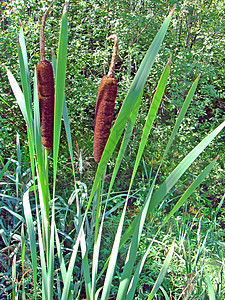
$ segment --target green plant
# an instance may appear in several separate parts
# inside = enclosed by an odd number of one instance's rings
[[[107,260],[100,264],[99,258],[102,237],[109,200],[116,177],[136,121],[145,83],[156,57],[165,35],[174,11],[174,7],[162,25],[145,56],[141,64],[125,99],[112,129],[97,169],[89,196],[83,201],[82,189],[78,189],[75,175],[72,142],[64,93],[65,83],[68,33],[67,26],[67,1],[62,18],[57,57],[53,56],[53,67],[55,74],[55,100],[54,123],[53,152],[53,187],[49,187],[48,152],[43,150],[41,139],[40,121],[36,72],[34,78],[34,89],[33,94],[34,116],[32,109],[31,89],[27,56],[24,36],[22,28],[20,28],[18,52],[23,93],[11,72],[7,68],[7,73],[10,84],[25,119],[27,127],[33,185],[23,193],[23,209],[30,246],[34,286],[33,295],[36,300],[38,296],[38,286],[41,280],[37,271],[39,263],[41,267],[42,299],[50,300],[54,298],[55,288],[59,299],[77,299],[81,296],[90,299],[109,299],[112,288],[115,299],[133,299],[141,272],[155,239],[148,244],[143,255],[139,259],[137,255],[144,226],[147,217],[151,217],[158,206],[171,191],[190,166],[225,126],[223,122],[194,147],[164,180],[160,180],[161,167],[181,124],[198,84],[199,76],[193,83],[183,104],[161,160],[160,164],[149,185],[146,197],[139,213],[126,229],[124,228],[127,206],[136,173],[163,95],[170,72],[171,57],[164,69],[153,97],[143,130],[128,189],[122,208],[119,212],[119,222]],[[61,236],[57,226],[59,222],[56,204],[60,198],[56,194],[58,160],[62,114],[64,121],[72,164],[74,177],[74,193],[71,197],[70,203],[75,202],[76,206],[72,244],[68,251],[65,247],[65,241]],[[216,163],[216,157],[198,175],[183,193],[157,230],[156,235],[206,177]],[[166,255],[162,267],[149,292],[148,299],[152,299],[160,288],[169,266],[175,247],[175,240],[173,240]],[[108,189],[104,183],[107,165],[121,137],[122,140]],[[119,252],[125,250],[122,272],[118,272],[116,264]],[[30,193],[35,196],[35,214],[32,213]],[[18,288],[14,284],[12,294],[13,298],[18,297]],[[13,268],[13,278],[16,278],[16,259],[14,259]],[[103,198],[105,188],[107,188],[106,199]],[[111,288],[115,279],[116,284]],[[99,265],[103,266],[100,272]],[[55,255],[57,249],[57,260]],[[64,210],[60,204],[60,209]]]

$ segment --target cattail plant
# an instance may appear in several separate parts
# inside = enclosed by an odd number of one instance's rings
[[[181,125],[195,92],[199,81],[199,76],[191,86],[170,136],[159,166],[154,175],[149,181],[142,207],[139,213],[127,227],[125,223],[126,212],[136,174],[138,170],[143,152],[149,140],[149,135],[164,93],[170,73],[171,58],[164,68],[149,108],[136,156],[128,190],[124,201],[118,204],[123,206],[118,225],[111,249],[109,244],[108,257],[104,260],[101,255],[106,213],[110,217],[112,210],[108,210],[107,203],[111,196],[112,188],[116,182],[116,176],[122,160],[125,156],[126,148],[131,137],[141,103],[143,89],[166,33],[175,9],[175,5],[164,21],[143,60],[132,83],[110,133],[113,112],[117,89],[117,82],[114,76],[115,63],[118,49],[118,40],[115,34],[108,38],[114,40],[114,48],[109,73],[102,78],[98,94],[96,106],[94,146],[94,158],[98,165],[88,203],[80,197],[76,186],[64,210],[74,212],[68,207],[76,196],[77,212],[74,216],[76,233],[71,250],[71,258],[64,254],[64,234],[60,227],[61,220],[66,218],[64,214],[59,217],[55,210],[55,201],[61,200],[55,194],[55,188],[62,113],[68,141],[72,164],[74,166],[72,143],[69,121],[64,94],[66,69],[66,52],[68,41],[67,12],[67,0],[62,18],[57,56],[57,61],[53,61],[53,66],[56,71],[56,83],[53,161],[54,170],[53,179],[54,184],[51,211],[49,215],[49,196],[47,179],[45,168],[48,154],[44,156],[41,145],[40,128],[38,113],[38,97],[40,102],[41,126],[42,142],[47,150],[52,147],[52,140],[53,128],[49,124],[53,125],[54,87],[51,64],[46,62],[44,52],[44,27],[49,8],[43,17],[41,37],[41,61],[37,73],[39,98],[37,94],[36,77],[34,87],[34,120],[30,103],[31,88],[27,69],[29,72],[24,36],[21,27],[19,38],[19,61],[23,88],[22,92],[17,81],[7,68],[7,73],[13,91],[27,124],[31,164],[33,189],[27,187],[22,198],[24,214],[20,219],[25,223],[29,240],[33,273],[33,291],[28,290],[28,295],[33,292],[34,299],[38,299],[38,280],[42,282],[41,298],[47,300],[59,299],[63,300],[83,298],[84,284],[86,291],[85,299],[114,299],[116,290],[116,300],[132,299],[136,297],[140,275],[158,234],[162,228],[186,201],[207,176],[215,164],[217,157],[196,176],[162,221],[152,241],[146,240],[146,248],[144,253],[140,251],[145,221],[150,215],[150,221],[154,224],[154,212],[164,199],[168,197],[180,179],[203,151],[225,127],[225,120],[189,152],[167,177],[160,178],[161,168]],[[111,179],[106,201],[103,208],[104,177],[109,160],[121,137],[121,145]],[[176,245],[173,240],[158,276],[148,296],[150,300],[154,298],[164,279]],[[118,280],[118,274],[116,270],[119,252],[124,244],[123,251],[127,255],[119,278],[119,286],[114,286],[113,292],[114,279]],[[12,280],[16,280],[16,259],[14,260]],[[30,196],[30,192],[35,194],[35,208],[32,208],[33,200]],[[90,211],[93,203],[91,224],[87,215]],[[13,299],[17,299],[18,289],[14,288]],[[79,276],[74,276],[75,266],[80,272]],[[24,245],[25,237],[21,237],[21,244]],[[81,213],[83,209],[82,202],[85,206],[85,214]],[[25,249],[22,258],[24,264]],[[63,205],[59,211],[64,212]],[[40,184],[36,185],[37,177]],[[120,207],[116,205],[115,210]],[[169,298],[165,290],[165,295]]]
[[[41,133],[42,143],[46,150],[51,150],[53,147],[53,137],[54,115],[54,81],[53,70],[52,66],[50,62],[46,60],[45,55],[45,37],[44,32],[46,20],[50,10],[55,0],[52,2],[43,16],[41,25],[40,38],[40,62],[37,67],[37,80],[38,84],[39,104],[40,113]]]
[[[100,160],[103,152],[110,133],[110,130],[112,125],[115,102],[117,91],[117,81],[114,75],[115,66],[117,57],[118,47],[118,38],[116,34],[112,34],[106,39],[114,39],[114,44],[112,56],[109,71],[107,75],[103,76],[99,87],[96,104],[95,122],[94,131],[94,159],[97,164]]]

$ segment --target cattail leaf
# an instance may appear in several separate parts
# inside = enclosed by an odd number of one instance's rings
[[[37,253],[36,244],[35,229],[33,220],[32,213],[29,200],[29,190],[28,190],[24,193],[23,200],[23,204],[24,214],[26,222],[27,228],[30,244],[31,254],[33,271],[34,285],[35,293],[35,297],[36,299],[37,272],[37,266],[38,268],[37,261]]]
[[[55,237],[57,250],[60,266],[60,268],[62,276],[63,282],[65,282],[66,276],[66,269],[65,262],[64,260],[62,251],[59,238],[57,229],[55,226]]]
[[[125,299],[127,300],[135,298],[134,297],[134,296],[139,279],[141,273],[146,260],[153,244],[159,232],[159,230],[158,230],[148,247],[145,252],[141,259],[137,264],[135,268],[135,271],[131,281],[129,285],[129,286],[126,297]]]
[[[48,293],[49,299],[53,299],[53,288],[52,288],[54,284],[54,274],[55,270],[54,267],[55,253],[54,255],[55,245],[54,241],[55,239],[55,209],[54,200],[52,206],[52,211],[51,228],[50,235],[49,248],[48,267]]]
[[[40,255],[41,266],[42,276],[42,298],[44,299],[48,299],[48,281],[47,268],[46,259],[45,261],[44,245],[42,235],[41,227],[40,222],[40,218],[39,211],[37,205],[36,206],[36,214],[38,234],[39,245]],[[44,235],[44,232],[43,233]]]
[[[126,261],[121,278],[121,279],[117,296],[117,299],[124,299],[131,277],[132,270],[136,259],[136,255],[138,247],[146,216],[147,216],[148,207],[150,200],[150,196],[144,205],[140,217],[134,229],[134,234],[127,256]],[[165,88],[170,71],[170,60],[164,70],[161,76],[155,93],[150,107],[144,128],[140,144],[139,149],[135,163],[129,189],[130,191],[131,186],[139,164],[144,148],[147,142],[148,136],[162,98]],[[154,186],[152,184],[152,192]]]
[[[25,96],[29,102],[27,100],[27,103],[30,103],[30,111],[31,109],[32,98],[31,93],[31,86],[30,81],[29,70],[27,54],[25,40],[22,26],[20,27],[19,38],[19,50],[18,48],[19,54],[19,58],[20,66],[21,68],[23,64],[24,66],[24,72],[21,72],[21,78],[23,87],[23,91]]]
[[[68,144],[70,155],[72,166],[73,173],[74,177],[74,181],[76,181],[75,174],[76,173],[75,170],[74,158],[73,154],[72,139],[71,135],[70,124],[68,115],[68,111],[66,102],[65,93],[64,95],[63,104],[63,108],[62,112],[63,116],[64,124],[65,127]],[[52,62],[54,74],[56,75],[56,66],[57,60],[56,62],[56,57],[54,54],[52,57]]]
[[[164,159],[168,152],[181,124],[181,122],[182,122],[193,97],[197,87],[199,80],[200,76],[198,76],[193,83],[186,97],[179,114],[174,127],[171,135],[168,142],[162,159],[160,165],[161,166]]]
[[[137,101],[137,103],[134,109],[131,114],[130,118],[127,124],[126,130],[121,144],[113,171],[112,177],[110,183],[109,189],[107,195],[107,201],[109,199],[114,182],[119,169],[120,165],[125,154],[126,149],[130,140],[131,135],[133,131],[138,112],[142,97],[143,93],[142,91]]]
[[[9,82],[15,97],[22,113],[25,120],[28,128],[29,128],[29,124],[28,120],[27,111],[26,107],[25,100],[23,93],[16,80],[13,75],[9,70],[6,66],[6,68],[7,74]]]
[[[188,168],[194,161],[204,150],[211,142],[220,132],[225,126],[225,121],[224,121],[213,131],[208,135],[189,153],[174,170],[160,186],[158,190],[153,194],[149,207],[149,212],[151,212],[162,200]]]
[[[98,236],[96,241],[94,244],[93,252],[92,269],[92,278],[91,295],[92,299],[94,299],[95,291],[96,290],[97,278],[98,266],[100,249],[101,239],[102,235],[103,227],[104,222],[103,222],[105,214],[105,210],[104,210],[102,215],[102,219],[98,233]]]
[[[212,132],[207,136],[188,154],[180,163],[175,169],[160,186],[159,189],[154,192],[148,209],[148,214],[154,209],[157,207],[157,206],[163,199],[170,190],[176,183],[177,181],[194,161],[211,142],[220,132],[225,126],[225,121],[224,121]],[[120,247],[128,240],[133,233],[134,231],[135,225],[138,222],[139,214],[133,221],[121,238],[121,243]]]
[[[34,140],[33,119],[33,115],[31,103],[31,95],[30,88],[29,71],[27,57],[26,49],[25,44],[22,27],[21,27],[20,31],[19,40],[18,53],[20,69],[21,79],[25,104],[26,109],[27,125],[31,139],[32,146],[34,147]]]
[[[82,255],[82,262],[84,278],[85,285],[86,291],[86,295],[87,299],[91,299],[91,284],[90,273],[88,259],[88,252],[83,227],[81,227],[81,231],[80,244]]]
[[[42,226],[46,233],[43,237],[44,238],[45,238],[44,244],[46,245],[48,244],[49,228],[48,224],[49,224],[49,204],[48,181],[48,175],[45,169],[45,168],[47,157],[48,156],[44,157],[44,149],[42,145],[41,135],[41,131],[39,107],[38,91],[37,84],[37,78],[36,73],[35,71],[34,82],[34,97],[33,95],[34,101],[34,131],[36,151],[37,166],[39,177],[39,187],[41,190],[39,200],[42,211],[43,221],[42,219],[43,224],[47,224]]]
[[[150,106],[143,131],[140,143],[133,170],[132,177],[130,183],[130,189],[131,187],[135,176],[145,147],[148,140],[148,137],[155,118],[163,95],[170,72],[170,59],[163,72],[160,78],[157,86],[156,91],[154,94],[152,102]]]
[[[163,226],[174,214],[185,202],[190,196],[194,191],[202,182],[207,176],[210,172],[214,166],[218,158],[217,156],[200,174],[188,188],[177,202],[170,212],[166,217],[161,226]]]
[[[160,187],[153,195],[153,199],[151,200],[149,209],[148,213],[158,205],[163,199],[169,191],[175,184],[177,181],[183,174],[191,164],[193,162],[215,137],[218,133],[216,129],[214,136],[213,132],[207,140],[206,138],[190,153],[184,160],[184,162],[181,162],[175,170],[170,175],[166,180]],[[198,76],[192,85],[187,96],[180,112],[174,128],[171,135],[165,151],[158,170],[157,173],[158,174],[163,161],[170,147],[177,132],[187,110],[192,99],[198,83],[200,75]],[[121,246],[130,236],[134,232],[132,231],[136,226],[129,226],[122,238],[121,242]],[[132,223],[137,223],[137,216]],[[221,129],[219,131],[223,129],[224,125],[221,124]],[[185,164],[189,161],[189,165]],[[174,176],[174,175],[176,175],[176,181]],[[177,177],[179,173],[179,178]],[[168,186],[168,182],[170,183]],[[209,138],[212,137],[212,139]]]
[[[81,229],[80,228],[78,235],[76,239],[75,244],[73,247],[73,251],[71,256],[64,283],[64,287],[63,288],[61,300],[67,300],[70,290],[71,280],[73,272],[75,261],[76,259],[79,246],[81,233]]]
[[[162,268],[156,281],[148,298],[148,300],[154,299],[153,298],[154,296],[160,287],[167,272],[170,262],[172,258],[173,252],[174,252],[175,240],[173,240],[171,247],[167,255]]]
[[[125,99],[118,116],[112,129],[100,161],[98,167],[92,189],[89,202],[87,208],[89,208],[94,195],[96,189],[106,166],[119,140],[133,110],[135,106],[137,101],[141,94],[150,71],[163,40],[169,25],[172,15],[174,8],[169,15],[165,20],[152,43],[143,60],[136,75]]]
[[[68,35],[67,14],[67,5],[65,5],[62,17],[60,33],[59,38],[58,52],[57,59],[56,78],[55,89],[55,100],[54,123],[54,130],[53,149],[54,179],[54,183],[56,182],[56,178],[57,166],[59,147],[61,128],[61,122],[63,106],[64,95],[65,81],[66,70],[67,50]]]
[[[68,144],[70,155],[72,166],[73,173],[74,177],[74,181],[76,181],[75,174],[75,166],[73,154],[72,140],[71,135],[69,119],[65,96],[64,95],[63,108],[63,116],[64,124],[66,132],[66,133]]]
[[[126,201],[123,209],[119,224],[117,228],[117,232],[115,237],[113,247],[111,252],[107,270],[105,277],[102,294],[101,298],[102,300],[107,299],[108,299],[111,287],[111,285],[113,278],[116,265],[120,242],[123,226],[126,210],[127,205],[127,201]]]
[[[108,200],[110,196],[113,185],[118,171],[126,150],[128,144],[132,133],[135,122],[137,117],[138,111],[143,93],[142,92],[133,111],[128,122],[127,126],[119,152],[117,158],[116,162],[111,179],[106,201],[105,206],[106,207]],[[109,211],[105,214],[105,210],[103,213],[101,222],[103,226],[103,223],[105,215],[110,214],[120,206],[124,204],[125,202],[126,201],[122,201],[115,206]],[[106,269],[109,261],[109,258],[104,265],[98,278],[99,279]]]

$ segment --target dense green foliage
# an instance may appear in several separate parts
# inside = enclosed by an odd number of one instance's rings
[[[178,6],[167,35],[157,58],[158,68],[153,70],[145,87],[137,123],[132,134],[132,142],[129,146],[118,177],[114,193],[128,189],[126,178],[130,177],[149,105],[164,65],[172,52],[171,76],[155,123],[143,156],[143,163],[137,175],[129,209],[130,220],[140,210],[146,196],[150,179],[149,172],[154,171],[158,165],[175,120],[189,88],[196,77],[201,73],[200,81],[194,99],[173,145],[173,155],[169,155],[161,171],[162,182],[187,153],[210,131],[224,120],[225,105],[224,82],[225,77],[224,62],[224,14],[225,6],[224,1],[215,1],[178,1]],[[83,185],[84,178],[89,190],[92,183],[96,167],[92,152],[95,105],[98,87],[102,76],[107,73],[112,45],[105,40],[110,33],[117,33],[119,38],[119,57],[116,69],[116,75],[118,82],[118,94],[116,105],[116,116],[146,51],[165,17],[170,10],[175,1],[90,1],[71,1],[68,14],[69,20],[69,38],[66,81],[66,97],[77,164],[76,168],[80,177],[80,188],[86,200],[86,185]],[[202,273],[205,256],[208,253],[206,268],[221,296],[225,288],[215,279],[223,272],[224,256],[221,250],[221,243],[224,239],[224,207],[217,216],[215,210],[223,196],[225,188],[225,174],[224,131],[204,153],[196,164],[190,168],[188,179],[180,179],[178,191],[172,192],[164,201],[147,228],[141,246],[143,250],[148,241],[157,233],[149,229],[162,218],[171,206],[171,201],[180,195],[193,179],[215,156],[220,155],[213,172],[200,188],[194,192],[189,201],[173,220],[165,226],[157,239],[160,243],[154,247],[144,271],[139,290],[139,297],[146,298],[163,262],[164,246],[172,242],[173,237],[177,237],[180,248],[163,286],[170,294],[171,299],[186,299],[194,292],[201,300],[205,292]],[[9,177],[3,178],[7,185],[5,193],[14,195],[14,202],[5,200],[0,204],[22,215],[21,203],[16,203],[16,198],[21,197],[28,181],[29,163],[26,127],[7,80],[5,66],[9,67],[19,81],[17,49],[19,25],[19,19],[24,27],[30,71],[39,61],[39,38],[40,20],[49,2],[29,0],[1,3],[1,29],[4,35],[0,42],[0,105],[1,109],[0,130],[0,154],[1,164],[5,165],[9,157],[13,157],[14,170],[10,165]],[[68,200],[73,184],[70,168],[70,159],[64,130],[61,139],[59,165],[59,183],[57,190]],[[46,24],[46,45],[48,61],[51,59],[51,49],[56,52],[56,48],[63,1],[59,0],[55,4]],[[64,208],[59,212],[60,228],[66,238],[65,247],[71,247],[75,203],[72,202],[65,219]],[[101,255],[107,257],[107,247],[110,236],[115,234],[113,226],[119,222],[117,212],[112,219],[108,218],[104,234],[105,243]],[[12,222],[4,209],[5,222],[0,222],[14,233],[19,225],[16,216]],[[16,132],[20,133],[22,160],[18,156],[20,152],[16,143]],[[6,237],[2,235],[5,244],[10,245],[16,236]],[[19,185],[17,175],[21,164],[26,172],[21,175]],[[115,160],[114,156],[108,165],[109,179]],[[118,203],[118,198],[114,197],[109,201],[112,208]],[[63,197],[58,205],[69,209]],[[120,254],[121,264],[125,259],[123,248]],[[204,244],[201,260],[198,252]],[[10,262],[10,255],[5,255],[4,260]],[[205,245],[205,234],[210,236]],[[10,184],[12,179],[16,184],[16,188]],[[181,297],[185,285],[187,289]],[[8,273],[4,280],[5,285],[7,281]],[[146,285],[146,276],[150,283]]]

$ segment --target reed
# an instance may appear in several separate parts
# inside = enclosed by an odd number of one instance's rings
[[[37,77],[39,100],[40,117],[41,129],[42,143],[46,150],[51,150],[53,147],[53,139],[54,117],[54,78],[52,64],[46,60],[45,53],[45,35],[44,33],[46,20],[51,8],[54,4],[55,0],[50,4],[50,5],[44,14],[42,18],[41,28],[40,33],[40,62],[37,67]]]

